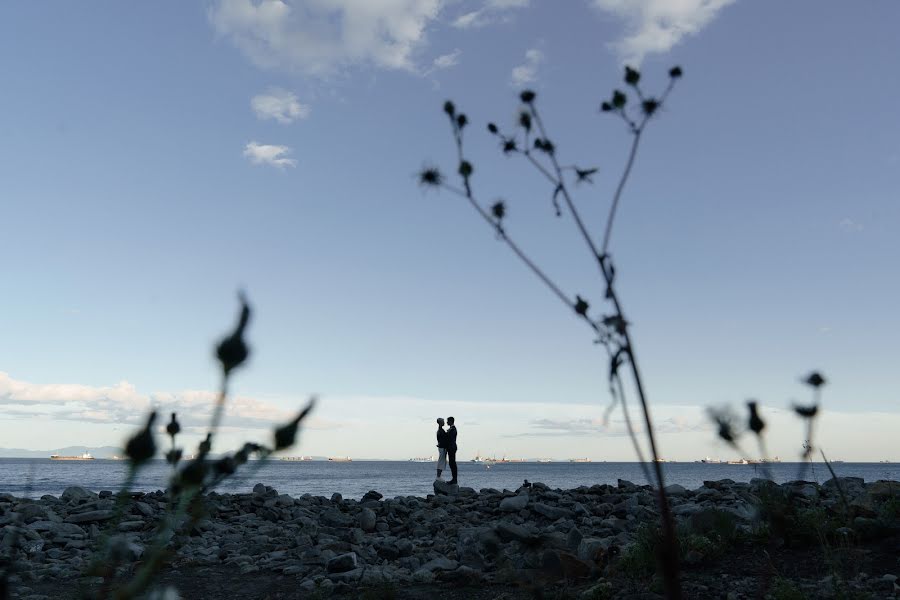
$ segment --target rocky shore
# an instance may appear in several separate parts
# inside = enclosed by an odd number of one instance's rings
[[[301,597],[358,596],[365,590],[374,597],[414,597],[403,590],[475,590],[450,597],[533,597],[542,590],[583,598],[656,597],[662,591],[652,572],[654,533],[658,515],[653,489],[620,480],[617,484],[561,490],[526,481],[518,490],[474,489],[435,482],[432,496],[386,498],[374,490],[357,499],[283,495],[260,483],[249,494],[210,494],[198,500],[202,515],[183,524],[167,542],[174,551],[160,581],[178,581],[178,574],[224,573],[241,581],[274,581]],[[674,484],[667,488],[681,541],[682,573],[686,597],[759,598],[841,597],[843,588],[862,597],[899,598],[900,542],[897,514],[900,503],[900,483],[843,478],[822,483],[795,482],[778,485],[760,479],[745,483],[710,481],[693,491]],[[38,600],[57,595],[84,572],[104,534],[128,570],[144,559],[169,504],[166,492],[134,493],[119,517],[113,492],[94,493],[72,486],[60,495],[27,500],[0,493],[0,556],[14,555],[11,597]],[[851,564],[847,573],[825,560],[843,552]],[[184,598],[204,598],[202,582],[191,593],[181,590]],[[235,597],[258,598],[250,588],[235,591]],[[785,564],[792,560],[811,564]]]

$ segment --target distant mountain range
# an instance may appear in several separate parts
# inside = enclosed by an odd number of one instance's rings
[[[48,450],[32,450],[9,448],[0,448],[0,457],[11,458],[48,458],[54,454],[65,456],[79,456],[86,451],[98,459],[111,458],[114,456],[122,456],[125,451],[121,448],[109,446],[96,447],[74,446]]]

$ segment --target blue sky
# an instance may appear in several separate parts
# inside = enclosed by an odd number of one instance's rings
[[[251,363],[235,377],[236,403],[226,442],[262,436],[265,428],[316,391],[323,400],[302,452],[403,458],[428,453],[433,417],[454,411],[469,435],[468,450],[522,455],[632,457],[621,432],[598,422],[607,401],[603,352],[457,197],[420,190],[414,175],[426,163],[453,170],[453,147],[440,104],[451,97],[473,121],[466,143],[483,203],[502,195],[509,204],[508,227],[568,292],[600,298],[596,272],[567,219],[553,219],[549,188],[523,162],[502,157],[483,124],[512,125],[520,87],[533,87],[563,161],[600,167],[595,186],[578,188],[579,207],[598,236],[630,140],[621,123],[596,110],[621,79],[622,62],[640,63],[648,87],[663,87],[669,66],[681,64],[687,73],[648,132],[615,231],[612,253],[652,401],[661,420],[674,419],[663,452],[683,460],[719,452],[703,419],[703,407],[757,399],[779,410],[807,395],[798,377],[815,368],[829,376],[822,443],[848,460],[888,458],[888,432],[900,425],[894,376],[900,327],[896,270],[900,144],[895,3],[608,0],[546,1],[350,0],[219,0],[148,5],[7,2],[0,10],[0,210],[3,222],[0,336],[0,446],[37,448],[118,443],[151,403],[193,414],[199,435],[217,375],[210,348],[235,318],[235,290],[245,288],[254,307]],[[796,451],[800,426],[786,415],[772,445],[785,456]]]

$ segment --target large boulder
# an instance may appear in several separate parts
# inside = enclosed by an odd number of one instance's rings
[[[608,550],[611,544],[611,540],[606,538],[588,537],[582,539],[577,550],[577,554],[579,559],[588,563],[596,564],[604,561]]]
[[[568,509],[537,502],[532,504],[531,509],[536,512],[552,520],[556,520],[562,518],[574,518],[574,512]]]
[[[114,515],[114,511],[110,510],[94,510],[70,515],[66,518],[66,522],[71,523],[90,523],[104,521],[112,519]]]
[[[360,511],[359,518],[359,525],[362,530],[369,533],[375,531],[376,523],[376,516],[374,511],[369,508],[364,508]]]
[[[532,527],[520,525],[506,521],[501,521],[497,525],[495,530],[500,539],[507,541],[513,540],[529,544],[536,543],[539,539],[538,531]]]
[[[435,495],[455,496],[459,494],[459,486],[456,484],[451,484],[440,479],[436,479],[433,484],[433,488]]]
[[[60,497],[63,502],[74,504],[82,503],[97,497],[97,495],[79,486],[72,486],[65,489]]]
[[[351,571],[357,568],[357,555],[354,551],[349,553],[338,555],[330,559],[327,563],[326,569],[328,573],[342,573]]]
[[[494,557],[499,551],[499,540],[491,527],[465,527],[459,529],[457,533],[457,556],[462,565],[479,570],[484,568],[486,563]]]
[[[451,571],[456,569],[459,565],[457,561],[442,556],[433,559],[424,564],[419,570],[432,573],[436,571]]]
[[[500,510],[504,512],[517,512],[523,509],[527,506],[529,500],[529,496],[526,492],[515,496],[507,497],[502,500],[499,505]]]

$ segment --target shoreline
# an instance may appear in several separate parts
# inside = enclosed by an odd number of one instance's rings
[[[457,586],[478,585],[486,589],[568,585],[579,587],[611,586],[610,598],[630,590],[641,559],[641,545],[658,517],[652,488],[622,480],[615,485],[593,485],[564,490],[533,482],[516,490],[480,489],[435,484],[428,497],[402,496],[387,498],[373,490],[357,500],[334,496],[289,496],[261,483],[248,493],[209,493],[199,499],[200,518],[186,531],[178,532],[168,541],[176,556],[160,577],[189,587],[184,597],[206,597],[179,573],[228,572],[236,576],[253,574],[238,597],[255,597],[252,579],[277,585],[286,578],[297,593],[350,594],[361,588],[383,586],[405,589],[453,589]],[[686,597],[697,597],[702,586],[725,586],[740,598],[753,598],[764,583],[757,575],[742,573],[740,564],[727,567],[724,583],[715,561],[750,548],[748,565],[764,546],[771,553],[790,551],[794,539],[775,532],[764,513],[772,510],[772,493],[785,500],[788,507],[816,527],[835,519],[835,530],[863,548],[900,538],[896,510],[900,505],[900,482],[842,478],[818,484],[807,482],[776,484],[758,478],[746,483],[729,480],[709,481],[691,491],[675,483],[666,488],[683,540],[693,546],[682,558]],[[135,492],[121,519],[115,522],[113,493],[97,494],[72,486],[60,495],[31,500],[0,493],[0,538],[18,538],[13,597],[34,599],[69,587],[90,560],[103,530],[111,525],[122,551],[122,577],[145,559],[155,534],[155,525],[165,511],[167,498],[163,492]],[[821,580],[803,574],[796,576],[796,585],[814,592]],[[867,578],[847,584],[867,590],[872,586],[888,586]],[[717,531],[727,521],[728,536]],[[882,554],[869,548],[872,558]],[[900,575],[892,571],[875,576]]]

